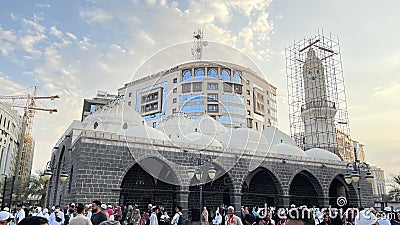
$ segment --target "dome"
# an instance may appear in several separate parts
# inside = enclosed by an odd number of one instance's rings
[[[182,136],[184,128],[195,121],[185,114],[181,113],[177,113],[169,116],[165,118],[157,124],[156,130],[157,129],[165,133],[165,134],[171,138],[176,138],[180,136]]]
[[[122,99],[117,99],[104,106],[98,110],[86,117],[82,124],[85,129],[91,130],[111,132],[115,133],[116,132],[122,129],[126,129],[130,127],[144,124],[144,120],[132,107],[127,105]]]
[[[174,142],[174,144],[178,145],[180,144],[175,142],[177,142],[194,144],[203,146],[207,147],[209,146],[218,147],[222,147],[221,143],[219,141],[212,137],[208,135],[198,132],[191,132],[193,133],[184,134],[181,136],[177,138],[172,139]]]
[[[168,137],[162,132],[158,130],[148,126],[142,125],[138,125],[129,128],[125,130],[123,129],[117,132],[117,135],[122,135],[131,137],[135,137],[149,139],[153,139],[169,141]]]
[[[184,134],[188,133],[197,132],[202,133],[208,135],[212,137],[218,137],[227,132],[227,128],[225,127],[217,121],[208,115],[206,114],[205,114],[201,116],[196,120],[183,129]]]
[[[288,135],[284,133],[277,128],[272,126],[268,126],[262,132],[263,135],[267,138],[268,142],[272,144],[273,145],[283,143],[297,147],[298,147],[295,141]]]
[[[254,130],[247,128],[235,128],[237,129],[232,129],[221,136],[219,139],[224,147],[244,150],[263,151],[267,151],[270,145],[268,141],[261,132],[258,132]]]
[[[305,151],[305,154],[309,157],[317,159],[334,160],[338,161],[342,161],[339,156],[329,151],[319,148],[313,148]]]
[[[303,150],[298,147],[283,143],[279,143],[272,146],[269,152],[270,153],[279,154],[290,155],[294,156],[307,157],[307,156]]]

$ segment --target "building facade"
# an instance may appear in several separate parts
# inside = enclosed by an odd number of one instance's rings
[[[111,100],[115,99],[118,96],[111,94],[110,94],[104,91],[99,90],[94,98],[90,99],[84,99],[81,120],[82,121],[89,115],[99,109],[105,105]]]
[[[7,180],[11,180],[16,174],[16,168],[18,156],[18,152],[21,132],[21,128],[22,120],[18,114],[17,110],[13,110],[9,104],[4,103],[0,103],[0,174],[7,176]],[[2,195],[5,181],[4,177],[2,175],[0,182],[0,195]]]
[[[199,220],[199,184],[203,184],[203,206],[213,208],[221,204],[233,205],[239,215],[241,206],[262,206],[266,203],[270,206],[287,207],[291,204],[321,207],[337,206],[337,197],[345,197],[347,201],[346,207],[357,207],[360,199],[363,206],[372,206],[372,186],[360,178],[361,191],[359,199],[355,184],[346,184],[344,177],[347,171],[347,163],[331,152],[321,149],[312,149],[305,152],[296,146],[294,140],[274,127],[267,127],[261,132],[250,128],[233,128],[219,132],[221,124],[208,115],[204,115],[195,120],[178,112],[161,121],[161,126],[168,129],[154,128],[145,124],[142,116],[136,112],[134,108],[121,99],[116,100],[90,115],[81,123],[74,123],[60,139],[52,153],[51,166],[53,170],[53,177],[48,181],[47,206],[67,204],[71,202],[80,202],[87,203],[99,198],[102,202],[124,205],[137,203],[142,210],[150,203],[164,206],[170,213],[176,205],[182,206],[189,219],[193,221]],[[200,168],[206,172],[211,167],[216,169],[216,177],[212,180],[207,176],[203,176],[200,182],[194,178],[189,180],[188,171],[196,166],[192,159],[196,159],[200,154],[210,159],[210,163]],[[67,171],[69,177],[65,183],[61,183],[59,177],[62,171]],[[183,132],[178,139],[172,140],[172,133],[179,129]],[[206,130],[199,129],[204,126],[210,127]],[[185,119],[191,123],[181,122]],[[215,133],[213,137],[207,133]],[[213,128],[209,124],[216,124]]]
[[[194,119],[198,118],[205,113],[227,127],[248,127],[259,131],[265,129],[266,126],[277,126],[276,88],[258,74],[248,68],[238,65],[230,63],[211,61],[194,61],[192,62],[184,63],[153,75],[142,78],[126,84],[118,90],[118,95],[123,97],[126,101],[128,105],[134,107],[136,111],[140,113],[151,126],[156,127],[161,120],[173,114],[180,112],[184,113]]]

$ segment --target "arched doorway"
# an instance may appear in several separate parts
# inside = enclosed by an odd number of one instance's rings
[[[242,188],[242,200],[241,202],[242,206],[249,206],[247,207],[257,206],[264,207],[264,204],[267,204],[269,206],[277,206],[278,202],[278,196],[282,194],[282,190],[278,180],[272,172],[264,168],[258,168],[251,172],[247,177],[243,183]]]
[[[352,185],[347,185],[344,180],[343,175],[337,175],[332,181],[329,188],[329,205],[330,205],[335,208],[342,208],[357,207],[358,201],[357,193],[355,189]],[[344,197],[346,200],[341,202],[346,204],[339,206],[338,203],[338,198],[340,197]]]
[[[314,206],[319,207],[320,205],[319,199],[323,199],[323,190],[320,184],[313,174],[307,171],[302,171],[297,174],[293,178],[289,188],[290,204],[294,204],[297,206],[304,205],[309,206]]]
[[[147,205],[151,203],[151,204],[156,205],[163,205],[170,215],[176,203],[176,192],[178,186],[164,182],[152,176],[148,173],[137,163],[129,169],[122,181],[121,185],[120,200],[120,204],[126,205],[130,205],[137,204],[141,210],[147,210]]]
[[[231,205],[233,188],[233,184],[231,179],[227,173],[211,182],[208,178],[207,183],[203,184],[203,188],[202,195],[203,197],[202,206],[207,208],[209,212],[209,216],[213,218],[216,210],[216,207],[222,204]],[[189,196],[188,209],[189,207],[189,218],[192,221],[200,221],[200,191],[199,187],[198,182],[194,177],[188,190],[190,191]]]

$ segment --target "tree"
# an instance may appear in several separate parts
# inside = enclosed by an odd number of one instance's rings
[[[393,188],[389,191],[389,194],[393,200],[394,199],[399,198],[398,196],[400,195],[400,174],[393,176],[392,181],[393,182],[390,186]]]
[[[43,181],[40,176],[44,172],[39,170],[37,171],[31,175],[24,189],[23,194],[26,198],[30,198],[37,197],[36,201],[40,202],[40,206],[44,209],[47,187],[47,182]]]

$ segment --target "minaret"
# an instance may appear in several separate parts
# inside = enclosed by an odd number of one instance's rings
[[[304,123],[304,130],[303,143],[306,150],[312,148],[321,148],[337,154],[336,148],[337,144],[336,135],[335,120],[334,118],[337,110],[334,102],[328,100],[326,84],[326,77],[324,73],[324,67],[321,60],[317,57],[312,45],[307,52],[307,56],[304,62],[302,72],[303,78],[304,96],[305,104],[301,106],[301,118]]]

